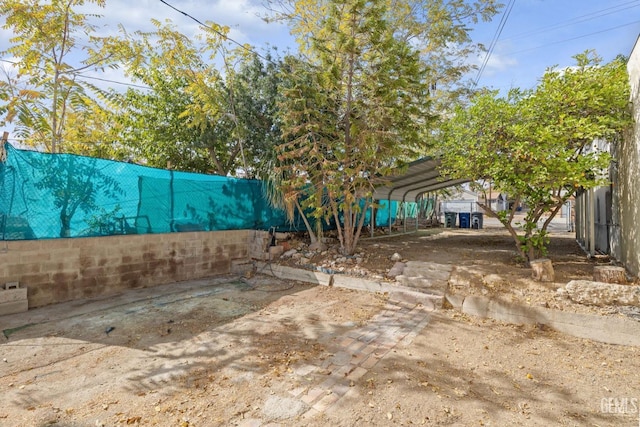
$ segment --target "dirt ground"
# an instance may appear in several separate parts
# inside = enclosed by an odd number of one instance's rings
[[[510,325],[491,320],[467,317],[456,311],[392,301],[383,295],[290,282],[259,274],[248,277],[224,277],[136,290],[112,297],[50,306],[0,318],[0,394],[0,426],[382,426],[407,425],[498,426],[514,425],[537,426],[640,426],[640,348],[599,343],[564,335],[543,327]],[[560,230],[553,235],[550,253],[556,272],[556,283],[543,285],[530,280],[530,271],[517,261],[511,240],[501,229],[487,227],[482,230],[427,230],[412,234],[363,241],[357,257],[344,259],[331,251],[304,254],[307,262],[382,280],[394,263],[390,257],[397,252],[403,259],[451,264],[468,276],[470,285],[451,288],[451,292],[498,295],[525,303],[606,316],[626,316],[622,307],[583,307],[557,295],[556,288],[573,279],[591,279],[593,266],[606,258],[587,259],[571,234]]]

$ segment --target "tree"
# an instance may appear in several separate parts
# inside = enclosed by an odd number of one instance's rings
[[[197,38],[191,39],[178,31],[170,24],[152,20],[157,30],[146,33],[137,33],[138,37],[130,42],[131,57],[138,59],[127,63],[126,71],[136,82],[146,85],[146,89],[130,88],[121,98],[126,111],[118,112],[116,119],[121,128],[120,140],[131,149],[121,155],[158,167],[166,167],[168,163],[175,169],[200,172],[213,172],[221,175],[234,174],[239,167],[249,176],[256,174],[255,167],[266,146],[272,145],[278,133],[272,119],[275,108],[278,63],[269,56],[263,61],[243,47],[232,50],[227,49],[226,36],[228,29],[210,23]]]
[[[105,0],[64,0],[49,2],[42,2],[38,0],[4,0],[0,5],[0,14],[7,17],[3,29],[12,31],[14,35],[10,40],[11,46],[1,55],[12,55],[17,58],[15,65],[18,74],[7,73],[6,78],[2,83],[7,100],[4,109],[6,122],[15,122],[15,132],[18,137],[25,138],[28,144],[43,147],[49,152],[72,151],[82,151],[84,144],[90,142],[80,138],[84,135],[69,131],[71,122],[93,123],[91,117],[106,106],[110,100],[108,93],[83,80],[81,73],[87,70],[115,67],[118,47],[117,39],[95,36],[96,27],[88,21],[95,16],[78,13],[74,9],[90,2],[104,8]]]
[[[607,180],[603,172],[610,162],[609,152],[598,150],[596,140],[614,141],[631,122],[628,110],[629,88],[625,62],[620,58],[604,65],[594,52],[589,51],[575,56],[576,66],[560,70],[555,67],[547,70],[536,89],[528,91],[513,90],[504,98],[498,96],[497,92],[484,92],[475,97],[468,107],[459,106],[442,128],[443,173],[459,178],[468,178],[473,181],[490,180],[496,190],[507,193],[514,201],[510,210],[497,212],[485,204],[481,206],[487,214],[497,217],[513,237],[519,254],[529,262],[545,254],[548,241],[547,227],[566,201],[579,190],[592,188],[605,184]],[[527,207],[521,235],[514,221],[515,211],[521,203]]]
[[[281,141],[281,134],[279,125],[277,121],[277,111],[278,89],[281,83],[281,61],[270,54],[263,56],[255,53],[240,55],[238,65],[232,66],[226,60],[224,84],[223,88],[225,113],[220,120],[220,125],[224,124],[229,131],[229,137],[236,142],[236,146],[242,149],[240,153],[243,160],[242,168],[247,177],[258,177],[263,178],[271,174],[274,147]]]
[[[372,202],[371,197],[373,185],[392,173],[400,160],[413,158],[423,147],[421,138],[429,121],[427,71],[419,56],[419,52],[406,42],[395,38],[394,29],[385,19],[386,11],[383,1],[345,0],[328,2],[327,14],[309,51],[313,61],[288,60],[286,71],[290,80],[284,84],[280,109],[284,142],[278,148],[282,190],[290,204],[299,203],[301,208],[318,222],[333,221],[336,225],[342,251],[347,254],[354,253],[364,222],[364,213]]]
[[[450,104],[461,97],[467,97],[472,91],[472,82],[463,79],[473,68],[473,61],[469,61],[469,57],[480,53],[485,47],[472,42],[470,35],[470,27],[479,21],[488,21],[504,6],[497,0],[384,0],[378,4],[384,7],[383,17],[389,29],[398,40],[411,44],[420,52],[421,59],[426,65],[426,79],[430,84],[433,107],[439,110],[448,108]],[[268,0],[267,4],[271,6],[271,15],[265,19],[289,22],[292,33],[296,38],[302,54],[313,58],[315,49],[314,40],[326,39],[331,30],[321,24],[329,14],[332,2],[324,0]]]
[[[118,133],[110,138],[124,146],[118,156],[159,168],[171,167],[178,170],[208,172],[214,169],[208,149],[201,142],[209,124],[209,118],[218,114],[217,94],[220,78],[220,74],[203,59],[201,47],[196,45],[193,40],[178,31],[169,23],[152,20],[156,30],[149,32],[139,32],[128,37],[127,47],[128,59],[124,63],[124,71],[138,86],[131,87],[124,93],[119,95],[122,110],[114,112],[114,120],[118,126]],[[228,171],[217,168],[216,172],[224,174]]]

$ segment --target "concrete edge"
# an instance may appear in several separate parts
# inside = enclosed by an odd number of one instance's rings
[[[433,310],[442,306],[444,297],[416,291],[410,288],[364,278],[359,278],[345,275],[324,273],[319,271],[312,271],[274,264],[268,265],[262,262],[257,262],[256,266],[258,272],[283,279],[299,281],[324,286],[333,286],[347,289],[386,294],[393,300],[415,304],[419,303]]]
[[[640,322],[631,319],[621,318],[610,318],[594,315],[566,312],[540,307],[523,306],[518,304],[486,297],[472,295],[464,297],[458,295],[453,298],[447,295],[447,300],[456,308],[466,314],[484,318],[489,318],[515,324],[538,324],[545,325],[557,331],[580,338],[584,338],[599,342],[617,345],[640,346]],[[462,302],[459,309],[451,300],[459,303],[462,298]]]
[[[623,318],[610,318],[594,315],[566,312],[540,307],[525,306],[501,300],[472,295],[467,296],[447,293],[443,297],[418,292],[410,288],[389,283],[342,275],[331,274],[273,264],[258,262],[258,272],[283,279],[299,281],[324,286],[334,286],[348,289],[387,294],[393,300],[415,304],[419,303],[433,310],[446,306],[476,317],[489,318],[514,324],[538,324],[547,326],[559,332],[576,337],[614,345],[640,346],[640,322]]]

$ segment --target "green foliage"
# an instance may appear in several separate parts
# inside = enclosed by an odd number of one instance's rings
[[[116,205],[111,211],[108,211],[102,207],[96,207],[97,212],[86,219],[86,221],[90,228],[85,232],[89,236],[103,236],[117,234],[117,227],[118,229],[116,218],[121,209],[120,205]]]
[[[494,92],[484,92],[477,95],[467,107],[458,107],[442,127],[443,172],[455,177],[490,181],[495,190],[508,194],[515,201],[511,212],[493,212],[485,205],[486,212],[500,219],[514,237],[518,251],[529,260],[544,254],[548,243],[547,227],[553,217],[578,189],[590,189],[607,183],[605,171],[611,159],[609,153],[599,147],[598,141],[614,141],[631,122],[628,110],[629,89],[625,63],[619,58],[605,65],[592,51],[575,56],[577,66],[561,70],[553,68],[547,70],[536,90],[527,91],[513,90],[503,99]],[[516,208],[521,203],[527,207],[523,228],[524,234],[519,237],[513,223]]]
[[[430,85],[433,108],[438,110],[447,109],[451,102],[462,97],[467,97],[471,92],[471,81],[463,81],[463,76],[473,69],[467,59],[481,51],[483,47],[472,42],[469,29],[479,21],[488,21],[504,6],[497,0],[385,0],[365,3],[375,4],[381,19],[385,21],[389,32],[398,40],[409,44],[418,50],[422,61],[426,64],[426,79]],[[267,0],[267,3],[273,5],[270,19],[286,21],[290,26],[291,32],[296,38],[302,54],[313,58],[316,54],[316,40],[326,40],[331,37],[331,29],[321,24],[330,14],[332,2],[324,0]]]
[[[221,175],[234,174],[239,167],[249,176],[257,174],[259,161],[278,138],[279,134],[273,122],[277,90],[278,62],[269,57],[263,62],[255,55],[247,55],[245,49],[227,51],[224,36],[229,30],[212,24],[194,40],[187,38],[170,24],[154,21],[156,31],[137,34],[130,42],[131,57],[137,60],[127,62],[126,71],[136,81],[145,85],[148,89],[131,88],[123,95],[121,103],[125,108],[115,118],[119,126],[119,140],[127,147],[120,155],[152,166],[199,172],[213,172]],[[224,72],[219,71],[213,61],[222,60]]]
[[[293,58],[285,59],[285,71],[289,78],[283,85],[280,112],[284,141],[278,148],[280,184],[290,207],[300,201],[301,211],[307,212],[319,222],[333,220],[338,224],[338,233],[343,252],[351,253],[355,250],[364,219],[363,213],[369,205],[374,184],[392,173],[400,160],[413,158],[424,148],[422,136],[430,122],[428,85],[426,80],[427,70],[420,58],[419,52],[406,42],[395,38],[393,28],[386,19],[384,1],[328,1],[325,17],[318,24],[319,31],[309,51],[310,61]]]
[[[18,137],[26,139],[26,143],[53,152],[65,151],[84,152],[92,141],[87,138],[97,138],[98,127],[89,132],[75,132],[71,129],[81,126],[95,125],[94,116],[109,106],[107,93],[82,80],[82,72],[89,70],[102,70],[106,67],[115,67],[119,46],[115,39],[95,36],[96,27],[88,21],[99,16],[79,13],[74,10],[86,4],[93,4],[104,8],[105,0],[70,0],[47,2],[36,0],[4,0],[0,5],[0,15],[5,17],[3,29],[12,31],[11,46],[1,55],[10,55],[17,58],[16,73],[7,72],[0,91],[6,103],[0,110],[4,121],[13,123]]]

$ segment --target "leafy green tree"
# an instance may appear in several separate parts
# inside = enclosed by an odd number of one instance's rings
[[[170,23],[163,23],[153,20],[157,30],[147,33],[140,33],[130,42],[131,56],[139,60],[127,63],[126,70],[136,82],[143,84],[149,89],[130,88],[123,96],[122,104],[126,110],[117,114],[116,120],[120,127],[119,134],[112,137],[119,138],[130,151],[123,150],[119,157],[128,157],[152,166],[165,167],[169,164],[175,169],[201,172],[212,172],[223,175],[234,174],[239,167],[249,176],[254,176],[265,148],[272,145],[278,134],[273,118],[277,88],[278,62],[269,57],[262,61],[257,55],[248,53],[247,49],[228,50],[225,42],[226,28],[211,24],[194,40],[177,31]]]
[[[427,71],[420,59],[419,52],[406,42],[395,38],[394,29],[385,19],[386,11],[384,1],[328,1],[327,14],[319,26],[320,30],[308,53],[312,61],[308,64],[299,60],[290,60],[285,67],[291,81],[284,84],[280,112],[284,141],[278,148],[282,192],[291,205],[297,203],[318,222],[331,220],[336,224],[342,251],[347,254],[354,253],[364,222],[364,213],[372,202],[371,197],[373,186],[394,171],[400,159],[410,159],[423,149],[422,136],[429,121]]]
[[[271,173],[274,148],[281,140],[281,133],[277,118],[277,111],[278,89],[281,83],[281,61],[270,54],[261,55],[253,54],[239,56],[239,64],[233,67],[228,64],[225,68],[225,76],[223,88],[225,110],[228,114],[223,114],[219,123],[229,129],[229,138],[236,142],[236,147],[241,147],[242,168],[246,176],[263,178]]]
[[[589,51],[575,56],[576,66],[563,69],[551,68],[545,73],[536,89],[528,91],[513,90],[505,97],[499,97],[497,92],[484,92],[475,97],[469,107],[458,107],[442,128],[443,144],[442,148],[443,164],[442,172],[457,178],[468,178],[474,181],[490,180],[494,189],[508,194],[514,201],[511,210],[496,212],[486,205],[482,206],[486,213],[499,219],[513,237],[518,251],[523,258],[530,261],[545,254],[548,241],[547,227],[566,201],[579,190],[597,187],[608,182],[604,171],[610,161],[609,153],[598,148],[597,140],[615,141],[630,123],[628,107],[629,87],[625,61],[619,58],[605,65],[598,56]],[[527,206],[523,224],[515,224],[515,211],[519,205]],[[518,233],[518,225],[522,226],[522,232]]]
[[[474,68],[468,57],[481,54],[484,47],[473,42],[470,36],[470,28],[479,21],[488,21],[504,6],[497,0],[385,0],[380,3],[382,16],[390,30],[398,40],[412,44],[420,53],[421,59],[426,65],[427,79],[430,85],[433,108],[446,109],[455,100],[469,96],[472,91],[472,82],[463,78]],[[268,19],[288,22],[303,55],[315,56],[315,40],[327,39],[331,30],[321,24],[329,14],[332,6],[330,1],[322,0],[267,0],[272,9]]]
[[[16,74],[7,73],[6,78],[2,83],[6,101],[3,110],[5,121],[14,123],[16,135],[31,145],[37,146],[51,152],[70,151],[81,152],[89,142],[84,137],[96,138],[95,131],[83,134],[70,130],[70,124],[90,124],[95,113],[108,106],[111,99],[108,93],[82,79],[81,73],[88,70],[102,70],[107,67],[115,67],[119,46],[117,39],[96,36],[96,28],[89,20],[98,16],[77,13],[76,9],[90,2],[104,8],[105,0],[63,0],[48,2],[36,0],[4,0],[0,5],[0,14],[6,18],[3,28],[13,33],[10,47],[0,54],[16,57]]]
[[[124,70],[133,81],[144,88],[130,87],[124,94],[120,94],[122,110],[114,112],[114,120],[117,124],[117,134],[112,135],[111,140],[122,145],[119,156],[160,168],[170,167],[179,170],[207,172],[213,169],[209,151],[201,142],[212,119],[219,112],[216,93],[220,79],[220,74],[203,59],[201,47],[196,45],[193,40],[178,31],[169,23],[152,20],[156,30],[149,32],[138,32],[128,38],[128,59],[124,63]],[[214,170],[219,173],[227,173],[225,168]]]

